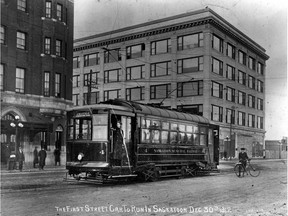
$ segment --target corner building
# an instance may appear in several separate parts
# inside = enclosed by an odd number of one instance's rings
[[[65,165],[65,140],[66,108],[72,105],[72,76],[73,70],[72,66],[73,56],[73,25],[74,4],[72,0],[1,0],[1,66],[0,70],[1,106],[1,161],[5,163],[11,152],[17,150],[21,145],[24,149],[25,159],[26,164],[30,166],[33,160],[33,152],[35,147],[38,147],[38,152],[42,146],[47,152],[46,165],[54,164],[54,157],[53,153],[55,148],[61,149],[61,162]],[[18,126],[20,122],[22,127]]]
[[[200,115],[210,119],[212,123],[220,125],[220,157],[225,158],[237,157],[240,147],[246,147],[249,155],[255,157],[263,155],[263,148],[265,132],[265,63],[268,58],[263,48],[254,41],[230,24],[210,8],[205,9],[157,20],[117,30],[74,40],[73,79],[73,101],[75,106],[84,106],[88,104],[94,104],[111,99],[118,98],[144,103],[157,104],[169,109],[177,109],[186,112]]]

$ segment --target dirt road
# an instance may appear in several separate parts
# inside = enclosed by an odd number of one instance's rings
[[[51,176],[46,186],[40,187],[18,189],[12,185],[8,186],[4,184],[1,192],[2,216],[10,215],[17,216],[30,215],[59,215],[63,216],[80,215],[170,215],[221,215],[250,216],[287,215],[287,166],[286,161],[265,161],[263,162],[258,162],[262,169],[260,176],[256,177],[246,176],[243,178],[237,178],[235,174],[228,171],[218,174],[210,176],[164,180],[148,183],[139,183],[103,186],[87,184],[64,183],[58,177],[51,180]],[[225,166],[233,166],[233,164],[226,164]]]

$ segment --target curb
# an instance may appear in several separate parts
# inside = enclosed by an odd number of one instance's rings
[[[18,174],[24,174],[39,173],[56,172],[64,172],[66,171],[66,167],[62,166],[60,167],[47,167],[46,170],[44,166],[44,170],[39,170],[39,168],[25,169],[25,168],[20,172],[17,168],[16,170],[12,170],[2,169],[1,167],[1,175]]]

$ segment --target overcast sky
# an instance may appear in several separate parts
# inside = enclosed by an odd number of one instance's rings
[[[121,28],[145,22],[205,8],[207,6],[213,10],[265,49],[270,58],[267,62],[266,75],[266,131],[267,131],[265,139],[274,139],[279,140],[284,136],[288,136],[288,122],[287,71],[287,5],[286,0],[74,0],[75,15],[74,18],[74,37],[75,39]]]

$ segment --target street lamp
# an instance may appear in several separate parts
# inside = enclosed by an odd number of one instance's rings
[[[228,161],[228,155],[230,155],[229,150],[230,150],[229,145],[229,136],[226,136],[225,140],[226,138],[226,149],[225,147],[226,155],[224,156],[226,161],[227,159]]]
[[[23,128],[24,126],[20,121],[19,123],[20,119],[20,118],[17,114],[14,118],[14,121],[10,123],[10,126],[14,128],[15,128],[15,154],[17,150],[17,144],[18,132],[18,128]]]

